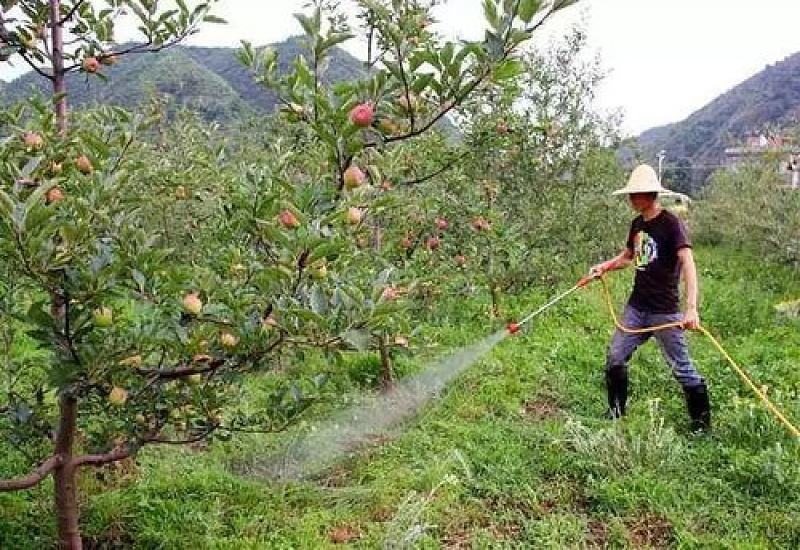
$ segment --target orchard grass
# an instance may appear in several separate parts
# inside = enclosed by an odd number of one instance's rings
[[[261,476],[258,466],[266,455],[297,438],[297,429],[274,435],[246,435],[205,447],[148,449],[133,462],[82,473],[85,544],[91,548],[324,548],[344,545],[367,548],[514,547],[549,548],[613,547],[618,548],[800,548],[800,448],[785,428],[771,417],[717,351],[699,332],[689,336],[692,353],[711,388],[714,430],[710,436],[690,436],[682,394],[652,342],[633,359],[629,416],[614,424],[600,419],[605,408],[602,363],[612,324],[597,284],[554,306],[466,371],[392,437],[358,449],[310,479],[278,482]],[[800,319],[777,315],[774,304],[797,297],[797,273],[721,248],[696,250],[702,293],[701,320],[792,421],[800,423]],[[447,303],[420,332],[424,348],[396,361],[399,375],[415,373],[436,357],[480,339],[504,325],[487,317],[488,299]],[[46,548],[54,542],[49,506],[50,481],[30,492],[0,495],[0,540],[9,548]],[[354,358],[328,382],[339,394],[374,389],[378,360]],[[566,274],[560,281],[507,300],[509,319],[519,319],[574,282]],[[630,287],[630,272],[608,276],[617,308]],[[256,401],[274,388],[269,376],[250,381],[247,394]],[[304,418],[308,421],[325,417],[336,405],[324,401]],[[310,358],[302,368],[314,373],[325,367],[320,358]]]

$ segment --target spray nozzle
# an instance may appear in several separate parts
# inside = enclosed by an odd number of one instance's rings
[[[520,332],[520,324],[518,323],[512,322],[507,325],[507,330],[510,335],[514,335]]]

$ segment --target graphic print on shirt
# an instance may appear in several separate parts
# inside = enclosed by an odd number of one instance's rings
[[[633,264],[636,269],[643,270],[650,264],[654,262],[658,257],[658,247],[656,241],[646,231],[639,231],[635,236],[633,241],[634,247],[634,251]]]

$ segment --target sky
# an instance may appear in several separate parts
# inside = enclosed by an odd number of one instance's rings
[[[580,0],[577,4],[564,10],[546,24],[536,38],[536,44],[542,46],[563,36],[576,24],[586,29],[590,53],[599,56],[601,67],[607,75],[598,90],[597,107],[604,111],[622,110],[624,132],[635,135],[649,128],[682,120],[712,100],[766,67],[800,51],[800,0],[610,0]],[[301,31],[292,14],[302,10],[306,0],[221,0],[214,12],[228,20],[228,25],[207,25],[188,42],[195,45],[237,47],[243,39],[259,45],[280,41]],[[448,0],[434,12],[440,22],[433,28],[449,39],[479,39],[483,33],[482,0]],[[9,80],[20,72],[0,64],[0,79]],[[357,56],[362,49],[355,40],[348,49]]]

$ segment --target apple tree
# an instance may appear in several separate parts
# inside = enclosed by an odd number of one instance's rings
[[[276,94],[288,119],[309,128],[311,138],[322,147],[316,162],[307,164],[306,195],[314,195],[312,218],[353,214],[374,239],[387,231],[375,214],[406,206],[399,200],[392,206],[392,192],[386,190],[404,179],[400,174],[412,163],[421,165],[426,162],[404,156],[398,166],[396,151],[403,143],[420,139],[480,89],[493,82],[500,82],[518,75],[522,67],[516,51],[542,25],[558,11],[576,2],[569,0],[543,3],[535,0],[487,0],[484,4],[487,27],[484,40],[456,43],[442,40],[434,31],[432,11],[437,1],[357,0],[358,28],[368,47],[363,77],[355,82],[326,82],[326,63],[332,49],[359,36],[334,2],[313,1],[310,15],[297,15],[304,31],[307,54],[294,59],[289,70],[284,70],[276,52],[268,47],[260,50],[245,42],[240,58],[263,84]],[[349,279],[352,288],[373,289],[387,286],[387,277],[395,276],[412,287],[415,282],[375,250],[361,254],[351,252],[326,258],[328,268]],[[387,349],[396,317],[375,310],[358,335],[359,349],[380,349],[384,372],[389,373]],[[427,235],[425,245],[429,251],[439,248],[437,235]],[[430,174],[443,174],[451,163],[443,161]],[[366,249],[368,238],[360,233],[353,242]],[[430,176],[421,175],[413,179],[423,181]],[[397,296],[396,288],[384,295]],[[325,226],[317,230],[322,236]]]

